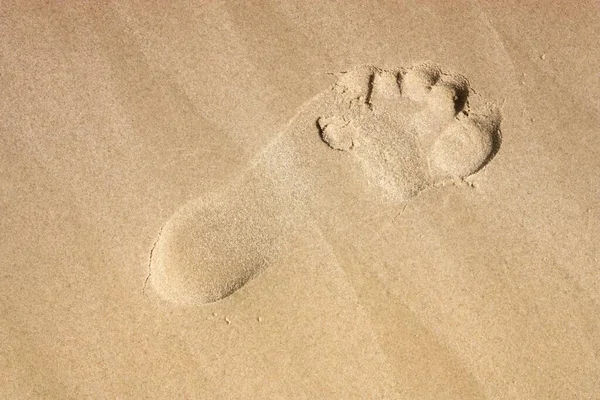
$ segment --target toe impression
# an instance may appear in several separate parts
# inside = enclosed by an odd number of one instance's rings
[[[418,102],[425,102],[432,88],[440,78],[441,74],[441,70],[437,65],[430,63],[422,63],[409,68],[407,71],[402,77],[402,94],[411,100]]]
[[[499,141],[500,115],[496,108],[491,108],[484,114],[473,114],[469,117],[463,116],[452,123],[445,129],[434,143],[430,152],[429,161],[430,168],[436,173],[456,178],[464,178],[477,172],[489,161],[496,151]]]

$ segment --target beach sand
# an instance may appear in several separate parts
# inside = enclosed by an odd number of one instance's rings
[[[172,3],[126,1],[102,4],[7,2],[0,5],[0,230],[0,399],[116,398],[287,399],[592,399],[600,397],[600,247],[600,8],[595,2],[478,2],[236,2]]]

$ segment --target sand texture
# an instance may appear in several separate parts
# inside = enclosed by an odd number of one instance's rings
[[[600,399],[600,14],[597,2],[424,2],[139,2],[81,3],[5,2],[0,4],[0,304],[0,398],[13,399],[318,399]]]
[[[287,244],[287,236],[291,230],[303,230],[307,224],[319,227],[329,224],[333,214],[343,214],[345,219],[354,220],[364,215],[368,206],[378,213],[391,202],[389,218],[393,217],[395,206],[407,206],[409,200],[425,189],[455,182],[479,171],[499,151],[501,113],[490,103],[480,110],[472,110],[468,101],[469,88],[466,78],[442,73],[439,67],[421,63],[405,70],[384,71],[374,67],[364,67],[341,73],[340,79],[330,88],[301,107],[301,111],[250,165],[238,180],[215,193],[192,202],[181,209],[163,227],[151,252],[148,279],[163,298],[177,303],[200,304],[218,301],[230,295],[275,262],[281,253],[292,251],[294,244]],[[351,153],[341,155],[326,149],[321,140],[332,149]],[[325,180],[316,178],[324,172],[330,176]],[[340,201],[353,206],[331,206]],[[368,200],[363,195],[369,191],[374,192]]]

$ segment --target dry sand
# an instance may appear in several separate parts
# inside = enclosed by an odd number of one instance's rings
[[[81,398],[582,399],[600,398],[600,100],[600,7],[595,2],[404,2],[284,2],[173,4],[130,2],[85,5],[7,2],[0,5],[0,211],[0,256],[0,399]]]

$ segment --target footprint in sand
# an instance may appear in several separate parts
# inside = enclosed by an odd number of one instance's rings
[[[476,106],[466,79],[460,75],[443,72],[438,66],[424,63],[407,68],[385,70],[374,67],[362,67],[340,74],[337,84],[306,104],[288,126],[256,159],[242,176],[218,192],[190,203],[175,213],[162,229],[151,254],[150,267],[150,283],[163,298],[177,303],[200,304],[217,301],[230,295],[266,268],[276,263],[283,253],[293,248],[292,237],[314,221],[315,215],[333,215],[341,211],[348,219],[375,204],[378,209],[392,209],[427,188],[462,179],[480,170],[496,153],[500,144],[500,112],[489,102]]]

